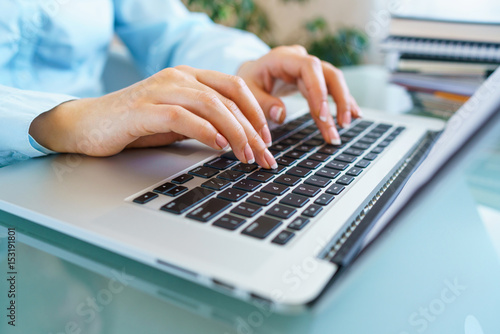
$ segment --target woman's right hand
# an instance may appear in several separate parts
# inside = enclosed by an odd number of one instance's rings
[[[215,149],[223,149],[229,145],[238,159],[245,163],[251,163],[255,161],[264,168],[277,168],[276,161],[267,148],[272,142],[271,135],[262,109],[242,78],[213,71],[195,69],[185,65],[172,68],[167,68],[144,80],[119,91],[97,98],[90,98],[68,101],[40,115],[32,122],[29,132],[38,143],[56,152],[77,153],[93,156],[110,156],[130,147],[144,147],[161,146],[187,138],[193,138]]]

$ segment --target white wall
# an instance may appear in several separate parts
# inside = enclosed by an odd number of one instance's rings
[[[384,36],[388,28],[389,20],[389,14],[394,8],[409,0],[310,0],[303,4],[294,2],[285,4],[282,0],[255,0],[268,13],[276,41],[281,44],[292,44],[296,43],[303,44],[305,40],[304,30],[303,27],[305,22],[313,18],[320,16],[324,17],[333,31],[342,26],[358,27],[368,33],[372,41],[372,46],[366,58],[367,63],[382,63],[382,58],[377,49],[377,41]]]

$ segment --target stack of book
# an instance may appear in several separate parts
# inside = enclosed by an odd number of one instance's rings
[[[427,111],[442,117],[449,117],[469,98],[487,77],[491,73],[500,65],[500,12],[496,19],[474,20],[459,19],[447,17],[441,18],[435,15],[425,15],[405,14],[393,15],[389,35],[382,44],[382,48],[387,54],[387,63],[392,73],[391,78],[392,82],[406,87],[411,94],[415,104]]]

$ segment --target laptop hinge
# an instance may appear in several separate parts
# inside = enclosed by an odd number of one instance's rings
[[[322,259],[329,261],[343,267],[351,263],[362,250],[363,240],[379,218],[394,201],[410,177],[426,157],[441,132],[428,132],[416,147],[408,156],[397,168],[368,203],[351,222],[347,224],[343,231],[335,236],[322,253]]]

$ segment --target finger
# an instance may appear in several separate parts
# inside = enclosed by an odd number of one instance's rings
[[[216,94],[229,111],[231,112],[244,129],[250,146],[258,164],[265,168],[277,168],[277,164],[273,156],[267,148],[272,145],[272,140],[269,128],[263,112],[258,102],[242,78],[212,71],[196,71],[197,78],[203,86],[198,89],[208,90]]]
[[[323,62],[323,71],[328,89],[329,92],[332,96],[337,106],[337,121],[340,126],[345,127],[349,127],[351,120],[351,97],[347,85],[343,76],[342,72],[327,62]]]
[[[217,72],[205,70],[196,71],[196,77],[201,83],[210,87],[219,93],[230,101],[225,101],[230,105],[230,110],[237,108],[245,117],[250,123],[254,129],[260,136],[266,145],[270,146],[272,142],[271,136],[263,110],[243,79],[237,76],[233,76]],[[230,100],[236,102],[236,108],[232,108]],[[253,132],[247,130],[249,135],[253,137]]]
[[[141,137],[158,134],[164,134],[168,136],[168,133],[175,132],[176,134],[195,139],[215,149],[221,150],[228,146],[228,141],[211,123],[180,106],[176,105],[154,105],[149,117],[144,117],[144,114],[141,114],[141,118],[137,122],[137,127],[140,133],[134,135]]]
[[[356,118],[362,118],[363,116],[360,108],[353,96],[350,96],[351,104],[351,111],[352,115]]]
[[[317,116],[317,118],[326,122],[331,117],[327,100],[328,91],[326,84],[321,61],[314,56],[298,54],[297,52],[290,52],[284,56],[271,58],[266,64],[268,70],[274,78],[279,78],[289,83],[289,77],[294,77],[302,93],[307,100],[312,114]]]
[[[267,118],[271,119],[274,123],[281,124],[285,120],[286,116],[286,110],[285,106],[283,102],[280,98],[273,96],[263,89],[255,85],[251,84],[248,86],[253,93],[256,99],[261,106]]]

